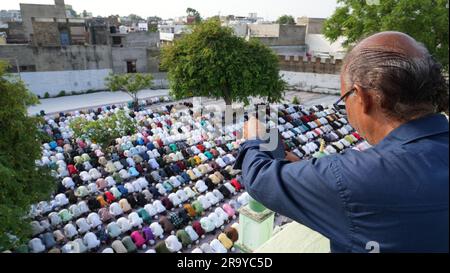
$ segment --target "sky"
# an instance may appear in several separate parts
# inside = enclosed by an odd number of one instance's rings
[[[65,0],[65,4],[72,5],[77,14],[85,10],[92,12],[94,16],[105,16],[113,14],[118,14],[122,16],[133,13],[145,17],[156,15],[165,19],[186,15],[186,8],[190,7],[199,11],[202,17],[208,17],[216,15],[227,15],[231,14],[235,15],[246,16],[251,12],[257,13],[259,17],[263,17],[267,20],[276,20],[280,15],[287,14],[291,15],[295,18],[302,16],[326,18],[332,14],[336,6],[336,0],[156,0]],[[0,9],[20,9],[19,3],[44,4],[53,4],[54,0],[0,0]]]

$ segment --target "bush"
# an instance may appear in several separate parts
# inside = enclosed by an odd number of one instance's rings
[[[46,99],[50,98],[50,94],[47,92],[45,92],[44,97]]]
[[[7,75],[7,63],[0,60],[0,87],[2,98],[0,102],[0,181],[1,188],[0,201],[0,252],[15,248],[21,244],[27,243],[32,234],[30,222],[32,221],[28,215],[31,205],[43,200],[48,200],[56,185],[55,178],[51,175],[50,170],[46,167],[37,166],[35,160],[40,160],[42,156],[41,143],[43,134],[38,128],[42,127],[45,122],[43,118],[28,115],[27,107],[38,104],[37,97],[29,91],[23,81],[12,79]]]
[[[79,117],[72,120],[69,126],[74,132],[75,138],[88,138],[93,142],[98,144],[106,150],[116,138],[126,135],[134,134],[137,130],[136,123],[124,110],[121,110],[105,118],[97,120],[91,121],[86,120],[85,118]]]
[[[296,96],[294,96],[292,100],[292,104],[296,104],[296,105],[300,104],[300,101],[298,97]]]
[[[56,97],[59,97],[66,96],[66,92],[63,90],[61,91],[60,91]]]

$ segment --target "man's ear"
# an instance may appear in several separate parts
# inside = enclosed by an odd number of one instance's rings
[[[372,110],[373,105],[373,101],[371,96],[370,96],[369,92],[365,91],[362,87],[356,84],[355,84],[354,88],[355,88],[356,101],[360,106],[363,112],[363,113],[367,114],[368,113]]]

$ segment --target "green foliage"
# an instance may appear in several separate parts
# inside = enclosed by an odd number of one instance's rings
[[[335,41],[341,36],[346,39],[344,45],[348,46],[369,35],[377,32],[390,30],[403,32],[413,37],[424,44],[428,49],[444,66],[448,72],[449,34],[449,21],[447,4],[448,0],[383,0],[379,1],[379,5],[368,5],[366,1],[358,0],[338,0],[339,5],[332,16],[324,23],[324,33],[331,41]]]
[[[292,100],[292,104],[299,105],[300,103],[300,101],[298,97],[296,96],[294,96]]]
[[[167,69],[171,92],[171,96],[177,99],[195,96],[203,96],[218,99],[223,98],[228,106],[233,102],[243,102],[248,105],[250,97],[264,97],[270,102],[280,101],[286,84],[279,75],[278,59],[272,50],[256,40],[247,41],[242,38],[235,36],[232,29],[227,27],[222,27],[218,20],[210,19],[194,26],[191,33],[178,40],[172,45],[163,48],[162,57],[162,68]]]
[[[66,96],[66,92],[63,90],[61,90],[56,97],[61,97]]]
[[[119,111],[102,119],[91,121],[86,120],[85,118],[79,117],[72,120],[69,126],[74,131],[74,135],[76,138],[89,139],[93,142],[98,144],[106,150],[114,140],[125,135],[130,135],[137,132],[137,126],[135,121],[123,110],[119,110]]]
[[[149,27],[148,32],[158,32],[158,28],[157,24],[150,24]]]
[[[68,8],[70,7],[66,6],[66,12],[68,12],[69,13],[71,17],[78,18],[81,16],[75,12],[77,11],[73,10],[73,8]]]
[[[138,73],[116,74],[111,74],[105,79],[106,85],[111,91],[124,91],[132,97],[135,107],[138,107],[138,94],[140,90],[147,89],[151,88],[153,84],[153,76],[150,74]]]
[[[39,102],[36,96],[29,92],[22,81],[5,77],[6,64],[0,61],[0,89],[2,96],[0,96],[0,210],[0,251],[13,248],[29,239],[31,232],[29,223],[30,219],[26,217],[31,205],[40,201],[49,199],[51,193],[54,189],[56,183],[48,168],[36,167],[35,160],[41,159],[41,145],[43,135],[38,128],[42,125],[43,121],[42,117],[29,117],[26,108]],[[11,241],[10,236],[15,236],[18,241]]]
[[[128,19],[133,22],[137,22],[145,20],[140,16],[135,14],[130,14],[129,16],[128,14]]]
[[[186,10],[187,15],[193,17],[195,17],[195,23],[199,23],[203,20],[202,19],[199,12],[196,10],[192,8],[188,7]]]
[[[44,97],[46,99],[50,98],[50,94],[47,92],[45,92]]]
[[[295,24],[295,19],[290,15],[284,15],[282,16],[281,16],[277,19],[276,23],[281,24],[295,25],[296,23]]]

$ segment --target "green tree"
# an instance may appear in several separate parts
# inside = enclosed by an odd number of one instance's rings
[[[156,32],[160,31],[158,29],[158,25],[156,24],[149,24],[148,32]]]
[[[129,16],[128,14],[128,19],[133,22],[137,22],[145,20],[140,16],[135,14],[130,14]]]
[[[79,13],[78,15],[74,9],[73,11],[73,9],[70,5],[66,5],[65,8],[69,15],[74,18],[78,18],[80,17]]]
[[[82,15],[83,18],[88,18],[90,14],[88,14],[90,13],[85,10],[83,10]]]
[[[45,135],[38,129],[43,123],[42,117],[29,117],[27,111],[27,107],[38,103],[37,97],[28,91],[23,82],[5,73],[7,65],[0,61],[0,189],[0,251],[13,248],[27,240],[31,234],[30,219],[26,217],[30,209],[30,205],[43,200],[48,200],[56,184],[55,180],[52,176],[49,168],[37,166],[35,160],[41,159],[41,144]]]
[[[284,16],[280,16],[277,20],[276,23],[281,24],[295,25],[295,19],[290,15],[282,15]]]
[[[198,23],[202,21],[202,19],[199,12],[196,10],[192,8],[188,7],[186,10],[187,15],[191,17],[195,17],[195,23]]]
[[[136,110],[138,106],[138,94],[140,90],[152,88],[153,82],[153,77],[151,74],[141,73],[114,74],[111,73],[106,79],[105,77],[106,84],[108,88],[112,91],[123,91],[130,95],[133,100],[133,105]]]
[[[242,38],[235,36],[231,28],[221,26],[218,20],[210,19],[194,26],[191,33],[184,36],[172,45],[163,48],[162,55],[162,67],[167,70],[172,96],[177,99],[194,96],[203,96],[218,99],[222,98],[228,106],[235,102],[243,102],[248,105],[250,96],[267,98],[269,102],[280,101],[286,84],[279,76],[278,59],[271,49],[256,40],[247,41]]]
[[[82,117],[75,118],[69,125],[74,132],[74,137],[84,139],[89,139],[93,142],[99,144],[103,148],[107,150],[115,139],[127,135],[131,135],[137,132],[137,126],[135,121],[123,110],[120,110],[104,118],[92,121],[89,121]]]
[[[391,30],[403,32],[413,37],[424,44],[428,49],[444,66],[448,72],[449,34],[448,0],[382,0],[375,4],[364,0],[338,0],[339,5],[332,16],[324,23],[324,33],[326,37],[332,41],[336,41],[340,36],[345,38],[344,46],[348,46],[369,35],[377,32]]]

